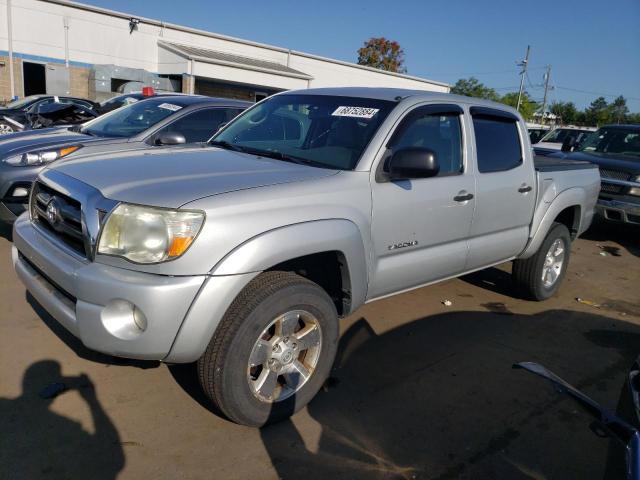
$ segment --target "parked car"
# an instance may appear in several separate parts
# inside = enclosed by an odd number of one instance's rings
[[[232,119],[252,103],[242,101],[198,96],[163,96],[147,99],[108,113],[84,125],[68,129],[52,129],[14,134],[0,141],[0,221],[11,223],[26,209],[31,184],[39,172],[52,161],[100,152],[123,150],[150,149],[165,145],[191,144],[206,141],[216,132],[220,125]]]
[[[127,105],[138,102],[138,101],[159,96],[166,96],[187,95],[173,92],[157,92],[151,89],[147,92],[132,92],[116,96],[104,101],[99,104],[98,110],[100,114],[104,114],[121,107]]]
[[[608,125],[602,127],[583,141],[575,150],[554,154],[555,157],[563,157],[569,160],[588,161],[599,166],[602,182],[596,210],[600,217],[612,221],[640,225],[640,124]],[[564,150],[573,150],[572,144],[567,144]]]
[[[544,301],[557,291],[569,265],[571,241],[590,226],[600,181],[597,169],[591,164],[549,159],[535,167],[524,121],[512,107],[469,97],[400,89],[328,88],[285,92],[267,98],[232,121],[211,139],[212,148],[120,156],[116,153],[58,162],[41,172],[33,188],[29,213],[14,223],[13,261],[17,274],[40,304],[89,348],[118,356],[178,363],[196,362],[204,393],[231,420],[256,427],[289,416],[310,401],[326,379],[336,354],[340,318],[352,313],[365,303],[513,259],[513,279],[524,297]]]
[[[86,109],[95,110],[98,108],[98,104],[89,100],[72,97],[47,95],[34,95],[8,103],[5,107],[0,108],[0,136],[18,131],[24,130],[28,123],[28,115],[38,113],[48,105],[53,103],[72,104]]]
[[[588,127],[579,127],[567,126],[553,129],[541,138],[538,142],[533,144],[535,154],[545,156],[560,151],[563,143],[570,139],[576,146],[588,135],[596,130],[596,128]]]
[[[529,134],[530,142],[533,144],[537,143],[541,138],[551,130],[551,127],[547,125],[527,123],[527,127]]]

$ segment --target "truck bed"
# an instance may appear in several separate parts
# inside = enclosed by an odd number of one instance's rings
[[[536,171],[543,172],[563,171],[572,170],[580,170],[594,168],[598,168],[597,165],[587,161],[577,161],[546,157],[547,156],[534,156],[534,164]]]

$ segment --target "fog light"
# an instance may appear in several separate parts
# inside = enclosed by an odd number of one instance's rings
[[[144,332],[147,327],[147,319],[143,312],[130,302],[122,299],[115,299],[108,302],[101,312],[101,320],[105,328],[114,336],[123,340],[127,340],[135,338]]]
[[[629,195],[638,196],[640,196],[640,187],[631,187],[629,191]]]
[[[13,191],[11,196],[14,197],[28,197],[29,193],[29,189],[24,187],[16,187]]]

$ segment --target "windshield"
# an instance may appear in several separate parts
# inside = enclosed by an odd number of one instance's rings
[[[395,106],[395,102],[373,99],[338,96],[285,94],[269,98],[235,119],[232,123],[210,140],[212,144],[229,148],[286,160],[297,161],[326,168],[349,170],[354,169],[367,145],[380,125]]]
[[[601,155],[622,155],[640,159],[640,129],[622,128],[605,128],[600,129],[588,136],[580,147],[578,151]]]
[[[134,136],[153,126],[174,113],[182,109],[183,105],[173,99],[150,99],[145,101],[141,101],[127,106],[124,106],[91,122],[81,129],[81,132],[90,135],[104,137],[129,137]]]
[[[6,104],[5,108],[18,109],[23,108],[29,105],[34,102],[40,98],[39,96],[29,96],[19,100],[15,100]]]
[[[574,129],[567,129],[559,128],[553,130],[543,137],[541,138],[540,142],[556,143],[561,144],[568,138],[573,138],[578,144],[587,134],[591,133],[590,131]]]

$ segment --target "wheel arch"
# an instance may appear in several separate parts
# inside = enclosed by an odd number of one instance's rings
[[[572,241],[576,238],[581,231],[583,212],[582,204],[585,205],[586,193],[582,188],[573,188],[564,191],[555,197],[540,220],[537,225],[533,224],[532,227],[533,232],[525,249],[518,257],[522,259],[528,258],[535,254],[555,222],[564,224],[569,230]]]
[[[211,271],[211,275],[229,275],[278,270],[293,271],[319,284],[334,299],[340,315],[347,315],[364,303],[368,284],[367,262],[361,232],[354,222],[343,219],[327,219],[300,223],[281,227],[261,234],[246,241],[223,258]]]

